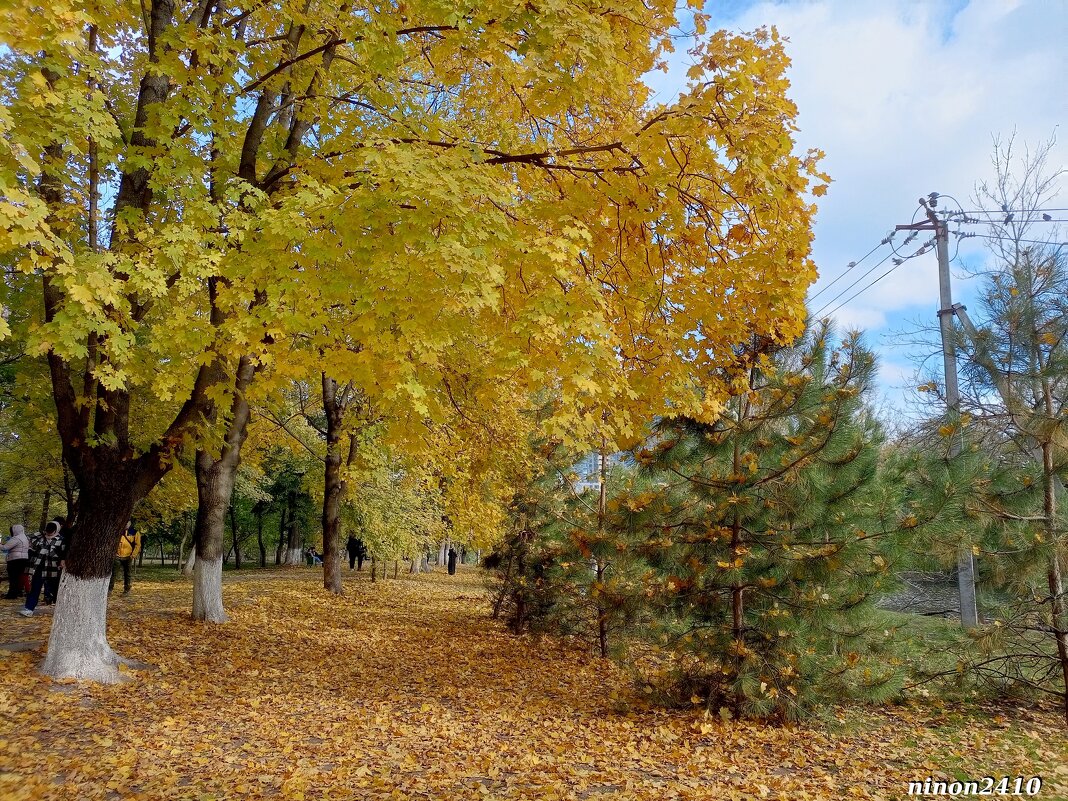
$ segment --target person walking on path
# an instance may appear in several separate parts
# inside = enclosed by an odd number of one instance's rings
[[[6,561],[9,583],[9,589],[4,598],[13,599],[21,598],[24,594],[23,578],[29,559],[29,540],[25,533],[24,527],[20,524],[15,524],[10,529],[11,535],[8,539],[0,548],[3,552]]]
[[[448,574],[453,576],[456,572],[457,560],[457,553],[451,546],[448,551]]]
[[[355,569],[362,572],[363,563],[367,556],[368,550],[362,539],[350,535],[346,546],[349,557],[350,570]]]
[[[33,615],[43,589],[45,604],[55,603],[60,578],[66,554],[66,544],[60,533],[60,524],[53,520],[47,523],[44,532],[35,536],[30,543],[30,568],[33,572],[30,589],[24,609],[20,610],[21,615],[28,617]]]
[[[141,550],[141,536],[139,532],[131,523],[127,523],[127,527],[120,539],[111,577],[108,588],[109,595],[114,587],[116,575],[121,566],[123,574],[124,587],[123,595],[129,595],[131,588],[131,570],[133,562],[138,556]]]

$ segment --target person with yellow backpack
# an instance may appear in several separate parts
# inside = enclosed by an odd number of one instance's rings
[[[108,589],[109,595],[114,587],[116,574],[121,566],[123,573],[124,586],[123,595],[129,595],[131,588],[131,569],[133,560],[137,558],[141,550],[141,535],[130,521],[120,539],[112,574]]]

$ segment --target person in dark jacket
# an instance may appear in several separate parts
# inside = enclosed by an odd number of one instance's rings
[[[51,604],[55,602],[58,592],[58,586],[66,555],[66,543],[60,533],[60,524],[54,520],[47,523],[44,532],[34,537],[30,543],[30,568],[33,572],[30,591],[24,609],[20,610],[20,614],[27,617],[33,615],[43,589],[45,604]]]
[[[448,551],[448,574],[453,576],[456,572],[457,562],[457,553],[451,546]]]
[[[359,557],[359,553],[362,546],[362,541],[351,534],[347,539],[346,548],[349,558],[350,570],[355,569],[356,563]]]

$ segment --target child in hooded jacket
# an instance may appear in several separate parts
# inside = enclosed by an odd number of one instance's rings
[[[66,543],[60,532],[60,524],[53,520],[46,524],[45,531],[32,539],[30,543],[30,567],[33,572],[30,590],[25,607],[19,614],[32,617],[40,596],[43,589],[46,604],[55,603],[59,582],[66,554]]]

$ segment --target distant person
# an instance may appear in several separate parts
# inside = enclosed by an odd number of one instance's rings
[[[33,572],[30,589],[24,609],[20,610],[20,614],[27,617],[32,616],[43,590],[45,604],[53,604],[56,599],[61,573],[65,565],[66,545],[60,533],[60,524],[54,520],[47,523],[44,532],[33,537],[29,545],[30,561],[30,568]]]
[[[455,575],[457,564],[457,553],[451,546],[448,551],[448,563],[447,561],[449,575]]]
[[[29,559],[29,540],[21,523],[10,527],[10,537],[0,548],[3,552],[6,561],[9,583],[9,589],[4,598],[8,599],[15,599],[20,598],[25,594],[24,579]]]
[[[129,595],[131,588],[131,570],[133,561],[137,558],[141,550],[142,543],[140,533],[132,524],[128,522],[125,530],[120,539],[108,589],[109,595],[114,587],[116,574],[121,567],[123,574],[124,587],[123,595]]]
[[[351,534],[348,538],[346,545],[346,549],[349,558],[350,570],[355,569],[356,563],[359,556],[359,552],[362,545],[362,541]]]

